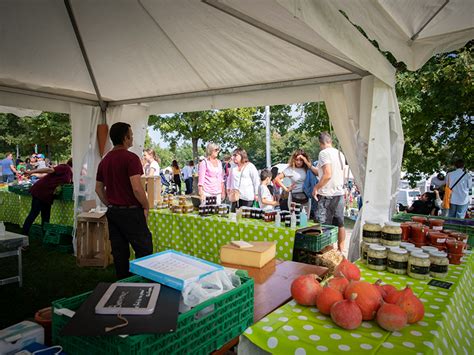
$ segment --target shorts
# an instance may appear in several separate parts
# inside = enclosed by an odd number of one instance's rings
[[[318,204],[316,216],[320,224],[327,224],[339,227],[344,227],[344,195],[336,196],[324,196],[318,195]]]

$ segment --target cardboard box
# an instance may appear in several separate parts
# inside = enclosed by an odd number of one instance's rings
[[[161,177],[151,177],[141,176],[141,182],[147,196],[149,207],[150,209],[154,209],[156,205],[162,203],[161,188]]]
[[[276,242],[261,242],[253,241],[249,242],[254,246],[245,248],[240,248],[231,244],[228,244],[221,247],[220,255],[220,259],[222,263],[234,264],[258,268],[261,268],[273,259],[275,258],[276,252]]]

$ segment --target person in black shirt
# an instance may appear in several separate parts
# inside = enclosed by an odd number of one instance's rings
[[[435,201],[436,197],[434,193],[430,192],[426,192],[420,196],[419,200],[415,201],[414,202],[407,210],[408,213],[428,215],[433,215],[435,211]]]

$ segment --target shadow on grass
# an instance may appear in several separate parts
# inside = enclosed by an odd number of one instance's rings
[[[106,269],[98,268],[81,268],[77,266],[75,257],[70,254],[63,254],[43,246],[40,241],[30,240],[30,246],[23,254],[23,287],[19,287],[18,283],[0,286],[0,329],[1,329],[26,319],[32,319],[39,309],[50,306],[52,301],[62,298],[74,296],[94,289],[98,282],[115,282],[115,276],[113,264]],[[0,279],[17,274],[17,257],[0,258]],[[17,225],[6,224],[7,230],[17,233],[22,232]]]

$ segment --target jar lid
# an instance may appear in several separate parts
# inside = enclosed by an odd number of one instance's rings
[[[393,253],[399,254],[403,255],[401,254],[407,254],[408,252],[407,250],[399,248],[392,248],[390,251]]]
[[[379,245],[371,245],[370,248],[372,250],[381,251],[385,251],[386,249],[386,247]]]
[[[425,253],[421,252],[422,253],[418,252],[411,252],[411,256],[423,259],[428,259],[429,257],[429,255]]]
[[[366,224],[379,225],[379,227],[381,222],[378,220],[366,220],[365,223]]]
[[[385,222],[385,226],[392,227],[400,227],[401,224],[396,222],[388,221],[389,222]]]
[[[435,257],[443,257],[443,258],[447,257],[447,253],[441,251],[435,250],[437,251],[431,251],[430,254],[431,255]]]
[[[423,251],[422,249],[417,247],[415,247],[407,249],[410,253],[422,253]]]
[[[423,246],[420,248],[424,251],[428,251],[426,252],[438,250],[436,247],[431,246]]]
[[[412,243],[406,242],[401,242],[400,245],[401,248],[405,248],[405,249],[409,247],[414,247],[416,246]]]

